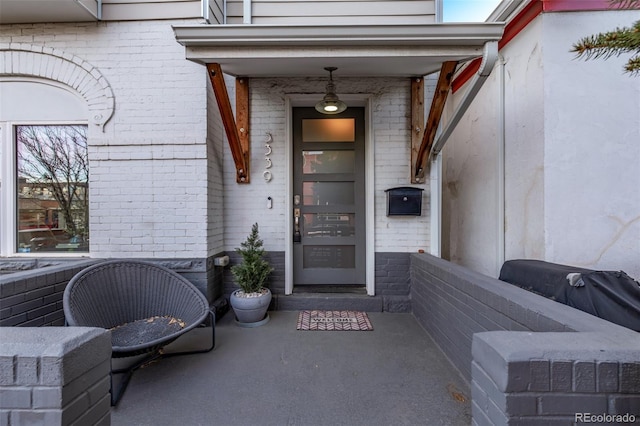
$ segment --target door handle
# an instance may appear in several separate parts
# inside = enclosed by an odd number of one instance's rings
[[[301,236],[299,218],[300,220],[300,209],[295,207],[294,212],[294,227],[293,242],[296,243],[301,243]]]

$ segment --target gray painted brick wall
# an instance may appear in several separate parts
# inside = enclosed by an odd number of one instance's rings
[[[110,424],[110,375],[111,340],[109,332],[101,329],[78,327],[50,327],[42,328],[20,327],[0,327],[0,341],[0,421],[0,426],[37,425],[95,425],[106,426]]]
[[[150,262],[155,263],[172,270],[178,273],[187,279],[197,287],[206,297],[210,305],[223,296],[223,268],[214,265],[214,258],[226,255],[222,252],[207,258],[166,259],[140,259]]]
[[[550,425],[569,425],[580,423],[580,415],[590,414],[610,417],[598,423],[604,424],[640,423],[640,340],[630,332],[625,336],[614,332],[608,335],[601,332],[559,333],[489,332],[475,334],[473,341],[472,384],[472,410],[475,425],[539,424]]]
[[[62,303],[64,289],[73,276],[86,267],[101,260],[97,259],[89,260],[57,261],[41,259],[0,260],[0,271],[19,271],[14,273],[0,275],[0,326],[18,326],[27,327],[50,326],[64,326],[64,315]],[[195,285],[207,298],[210,304],[222,298],[224,294],[223,282],[224,274],[223,268],[214,266],[214,258],[225,254],[221,253],[206,259],[143,259],[166,267],[182,275]]]
[[[0,276],[0,326],[19,326],[26,327],[49,326],[64,326],[64,315],[62,305],[62,296],[65,288],[71,278],[82,269],[95,262],[88,260],[65,262],[48,262],[44,260],[37,261],[33,260],[13,260],[0,262],[2,266],[18,272]]]
[[[426,254],[413,254],[411,258],[411,288],[412,310],[417,319],[441,347],[467,380],[471,379],[471,343],[474,334],[487,331],[577,331],[628,332],[629,330],[585,313],[537,295],[512,285],[481,274],[439,258]]]
[[[383,297],[383,311],[388,312],[411,312],[410,287],[410,266],[411,262],[410,253],[394,252],[375,252],[375,281],[376,295]]]
[[[574,425],[576,412],[615,415],[632,414],[640,422],[640,342],[638,333],[500,281],[426,254],[411,255],[411,296],[414,315],[472,386],[473,425]]]
[[[375,264],[376,298],[382,299],[382,310],[389,312],[411,312],[410,289],[410,253],[384,252],[375,253]],[[267,285],[274,294],[284,294],[285,286],[285,252],[267,252],[266,258],[274,268]],[[230,270],[230,266],[237,264],[241,259],[237,253],[233,252],[226,253],[230,258],[230,265],[224,268],[224,293],[227,298],[237,288]],[[275,298],[271,309],[277,309]],[[336,301],[336,309],[338,309],[338,303]],[[345,303],[353,303],[352,300]]]

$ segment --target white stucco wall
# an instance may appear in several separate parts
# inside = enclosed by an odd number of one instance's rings
[[[545,64],[545,194],[546,258],[554,262],[572,264],[599,269],[623,270],[636,278],[640,277],[640,77],[623,74],[623,65],[630,56],[591,61],[574,60],[567,48],[581,36],[609,31],[617,27],[628,26],[640,18],[640,11],[610,12],[557,13],[545,15],[543,36]]]
[[[640,276],[640,146],[640,79],[622,74],[624,58],[590,61],[575,60],[570,50],[573,43],[583,36],[629,24],[640,18],[640,12],[602,12],[547,13],[538,17],[500,51],[505,66],[498,65],[443,150],[444,159],[443,212],[447,226],[443,233],[448,245],[445,254],[454,261],[486,274],[496,276],[501,265],[498,229],[499,207],[496,203],[499,189],[497,149],[501,132],[499,110],[501,72],[504,71],[505,201],[504,259],[524,258],[539,259],[597,269],[621,269],[636,277]],[[463,95],[462,90],[452,96],[454,105]]]
[[[505,47],[501,53],[504,60],[504,88],[505,180],[504,184],[505,204],[505,226],[504,245],[505,259],[524,258],[542,259],[545,255],[544,242],[544,210],[545,201],[543,189],[545,176],[544,151],[544,111],[546,107],[543,88],[544,80],[544,48],[539,41],[543,30],[539,16],[515,39]],[[496,277],[502,264],[502,259],[496,259]]]
[[[497,200],[497,155],[498,133],[497,120],[498,106],[496,94],[495,72],[487,82],[479,94],[487,99],[486,103],[474,103],[452,135],[443,152],[443,225],[448,227],[443,232],[443,256],[457,263],[463,263],[470,268],[487,273],[492,271],[496,248],[495,243],[497,228],[496,218]],[[443,123],[447,122],[463,95],[464,90],[455,95],[448,104],[447,113],[443,115]]]
[[[76,57],[98,70],[110,86],[115,97],[115,113],[102,132],[97,126],[89,126],[91,256],[99,257],[204,257],[210,250],[205,230],[208,216],[207,195],[207,167],[206,74],[203,67],[185,60],[183,47],[176,43],[169,21],[147,21],[74,24],[44,24],[4,26],[0,33],[0,44],[19,43],[41,47],[44,53],[56,48],[66,57]],[[62,61],[52,60],[45,66],[60,67],[60,75],[66,73]]]
[[[500,240],[504,238],[505,258],[538,257],[543,256],[543,202],[542,198],[543,166],[543,116],[541,47],[536,41],[541,31],[539,22],[533,22],[514,40],[502,50],[500,59],[443,150],[443,213],[447,227],[443,231],[445,246],[444,257],[490,276],[497,276],[502,262]],[[452,95],[444,123],[449,118],[471,84],[470,83]],[[502,190],[505,198],[504,215],[505,234],[501,237],[499,226],[500,216],[499,194]],[[504,142],[504,181],[500,181],[501,148]],[[504,79],[504,94],[500,87]]]
[[[316,93],[313,98],[321,99],[327,79],[287,78],[258,78],[250,80],[251,154],[251,182],[248,186],[235,183],[235,169],[230,153],[225,151],[224,165],[225,187],[225,248],[232,251],[248,234],[253,223],[258,221],[266,249],[272,251],[283,251],[285,247],[286,199],[289,195],[286,183],[289,170],[286,153],[290,145],[286,138],[287,114],[284,97],[303,94]],[[428,185],[410,185],[425,188],[423,199],[423,216],[386,218],[386,188],[409,185],[410,166],[410,79],[369,79],[341,78],[336,81],[340,97],[344,93],[372,95],[373,99],[373,141],[375,152],[375,251],[386,252],[410,252],[429,248],[429,224]],[[271,159],[273,166],[270,170],[274,178],[268,183],[263,179],[266,132],[273,136]],[[267,199],[270,195],[273,200],[273,209],[267,209]]]

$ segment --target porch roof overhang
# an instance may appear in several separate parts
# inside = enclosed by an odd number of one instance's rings
[[[487,42],[501,40],[504,23],[471,23],[408,25],[217,25],[173,26],[176,40],[186,48],[186,58],[202,64],[219,63],[225,73],[235,76],[262,77],[327,76],[323,68],[327,66],[338,67],[342,76],[374,77],[378,76],[395,77],[423,76],[440,70],[442,63],[448,61],[465,62],[483,55],[483,47]]]
[[[441,94],[434,97],[425,130],[418,107],[411,115],[419,118],[412,127],[418,131],[412,138],[412,184],[423,181],[441,117],[451,85],[451,78],[458,64],[481,57],[484,66],[474,82],[468,100],[455,111],[447,130],[456,124],[492,69],[496,57],[498,41],[502,38],[505,23],[499,22],[480,23],[385,25],[219,25],[173,26],[176,40],[186,48],[186,58],[205,65],[210,76],[236,167],[238,183],[249,183],[248,90],[243,89],[241,96],[236,96],[237,109],[243,121],[241,125],[235,124],[222,73],[236,76],[238,80],[255,77],[300,77],[327,76],[324,67],[330,66],[339,68],[341,77],[420,77],[439,71],[446,73],[445,78],[440,78],[435,91]],[[422,106],[422,90],[411,90],[418,96],[412,99],[412,108]],[[439,150],[447,138],[438,138]],[[242,82],[237,87],[244,88],[246,83]]]

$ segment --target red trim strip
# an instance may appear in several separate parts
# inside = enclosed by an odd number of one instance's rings
[[[539,15],[543,12],[544,0],[535,0],[530,3],[513,19],[507,24],[502,38],[499,43],[499,49],[501,49],[520,33],[525,28]]]
[[[518,34],[534,19],[543,11],[543,0],[532,0],[519,14],[506,25],[502,39],[498,43],[499,51],[508,43]],[[453,94],[464,85],[478,70],[480,66],[482,58],[477,58],[470,63],[454,80],[452,85]]]
[[[514,38],[536,18],[540,14],[544,12],[575,11],[604,10],[611,9],[611,5],[609,0],[532,0],[522,11],[505,26],[505,30],[503,36],[498,45],[500,50]],[[477,58],[467,65],[454,80],[452,84],[452,90],[454,93],[467,83],[478,70],[481,63],[481,58]]]
[[[545,12],[572,11],[608,10],[612,8],[611,4],[609,0],[543,0],[543,8]]]

